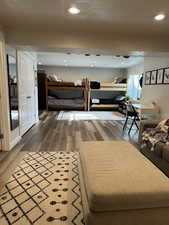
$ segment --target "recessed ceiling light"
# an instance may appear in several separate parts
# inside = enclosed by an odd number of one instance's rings
[[[164,19],[165,17],[165,15],[163,14],[159,14],[155,16],[154,19],[158,21],[160,21]]]
[[[68,12],[71,14],[79,14],[80,13],[80,9],[79,9],[75,7],[72,7],[68,9]]]
[[[42,65],[42,62],[38,62],[38,65]]]

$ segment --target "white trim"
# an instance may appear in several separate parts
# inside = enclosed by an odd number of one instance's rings
[[[18,136],[10,142],[10,149],[11,149],[23,138],[20,136]]]
[[[3,133],[4,137],[2,140],[2,150],[5,151],[9,151],[10,149],[10,124],[9,111],[9,107],[8,88],[7,73],[6,66],[5,47],[5,41],[3,32],[1,28],[0,29],[0,98],[0,105],[3,106],[1,109],[1,131]]]

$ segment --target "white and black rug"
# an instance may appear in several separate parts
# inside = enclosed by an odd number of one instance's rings
[[[52,224],[59,225],[80,225],[84,224],[83,219],[80,188],[79,184],[78,167],[77,161],[79,156],[78,153],[70,152],[31,152],[26,155],[4,187],[0,194],[0,225],[52,225]]]

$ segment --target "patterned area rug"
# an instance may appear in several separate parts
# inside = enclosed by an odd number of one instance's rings
[[[79,184],[78,167],[77,161],[79,156],[78,153],[70,152],[31,152],[26,155],[4,187],[0,194],[0,225],[45,225],[49,224],[62,225],[67,225],[71,224],[76,225],[80,225],[84,224],[83,219],[80,188]]]

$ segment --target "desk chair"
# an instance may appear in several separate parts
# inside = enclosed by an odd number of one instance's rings
[[[140,120],[138,113],[135,109],[133,105],[131,103],[127,103],[126,106],[126,119],[123,127],[123,131],[125,129],[128,121],[128,119],[132,119],[132,122],[128,132],[129,134],[134,124],[136,125],[137,129],[139,129],[139,128],[136,121]]]

